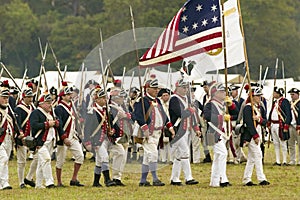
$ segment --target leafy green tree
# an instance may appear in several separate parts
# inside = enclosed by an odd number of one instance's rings
[[[20,0],[12,0],[11,2],[4,5],[0,7],[0,33],[1,31],[0,38],[2,42],[2,51],[4,54],[2,57],[4,63],[6,63],[10,66],[16,66],[12,70],[13,74],[17,76],[22,75],[25,64],[31,69],[32,66],[36,65],[37,61],[35,59],[38,49],[32,47],[38,44],[34,41],[36,38],[36,30],[38,22],[36,16],[32,12],[26,3],[24,3]]]

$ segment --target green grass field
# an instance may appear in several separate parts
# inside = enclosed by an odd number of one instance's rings
[[[72,174],[73,164],[69,157],[63,169],[63,182],[67,187],[63,188],[45,189],[36,189],[32,188],[20,189],[17,174],[16,158],[9,163],[10,184],[14,189],[8,190],[0,191],[1,199],[89,199],[87,200],[96,199],[248,199],[300,199],[300,166],[274,166],[271,164],[275,161],[273,146],[271,145],[270,149],[266,149],[264,171],[271,185],[267,186],[257,186],[249,187],[243,186],[242,181],[245,163],[238,165],[227,165],[227,174],[232,186],[225,188],[213,188],[209,187],[211,164],[192,164],[192,169],[193,177],[201,183],[197,185],[189,186],[185,185],[181,187],[170,185],[171,165],[159,165],[158,175],[161,180],[166,183],[166,186],[160,187],[138,187],[140,176],[140,164],[127,164],[122,180],[126,187],[108,187],[96,188],[92,187],[94,163],[86,159],[79,173],[79,179],[86,187],[72,187],[68,186]],[[53,175],[55,180],[55,162],[52,162]],[[253,182],[257,183],[255,171],[253,172]],[[150,174],[147,179],[152,183],[152,178]],[[100,182],[103,186],[103,175]],[[91,156],[88,153],[88,158]]]

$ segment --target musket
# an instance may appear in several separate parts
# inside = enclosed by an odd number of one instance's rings
[[[36,97],[35,101],[37,102],[39,97],[40,89],[41,81],[42,69],[44,65],[45,60],[47,52],[48,43],[47,42],[44,50],[44,52],[43,52],[40,38],[38,38],[39,42],[39,45],[42,58],[41,62],[40,71],[38,84],[36,93]]]
[[[84,72],[84,63],[82,63],[81,72],[81,79],[79,91],[79,102],[78,100],[79,104],[78,102],[78,107],[81,107],[82,106],[83,98],[83,90],[84,92],[83,86]]]
[[[276,82],[278,67],[278,59],[277,57],[276,62],[274,76],[274,81],[273,90],[274,92],[274,88],[276,87]],[[269,130],[268,141],[267,140],[267,145],[268,149],[270,147],[271,139],[271,130]],[[272,94],[272,100],[271,102],[273,107],[274,101],[274,97]]]
[[[137,42],[135,32],[135,25],[134,20],[133,13],[131,5],[130,6],[130,11],[131,19],[133,34],[134,43],[135,47],[136,57],[137,64],[139,64],[139,59],[137,46]],[[146,115],[144,101],[143,92],[143,88],[141,80],[141,77],[140,66],[138,66],[138,73],[140,89],[141,99],[142,108],[142,112],[144,117],[144,121],[146,122]]]
[[[64,69],[63,80],[67,79],[66,78],[67,69],[67,65],[65,65]]]
[[[265,72],[262,84],[264,87],[265,81],[267,76],[268,70],[269,67],[267,67]]]
[[[99,51],[100,66],[102,71],[102,78],[103,88],[106,98],[108,97],[106,87],[106,82],[104,73],[104,69],[102,53],[102,49],[100,46]],[[106,115],[108,123],[107,124],[108,134],[110,134],[111,129],[110,118],[108,103],[108,101],[106,101],[106,107],[105,112],[106,110]],[[99,32],[100,36],[101,44],[103,44],[102,35],[102,33],[101,28]]]
[[[25,79],[27,75],[27,66],[24,72],[22,80],[21,88],[22,90],[25,80]],[[19,93],[16,101],[17,102],[19,102],[20,96],[20,95]]]
[[[0,79],[1,79],[3,72],[3,68],[1,68],[0,75]]]
[[[242,94],[242,90],[244,87],[247,75],[247,71],[246,70],[242,83],[241,90],[239,94],[238,99],[237,101],[240,102],[241,94]]]
[[[129,97],[131,87],[132,87],[133,80],[135,72],[133,70],[130,83],[129,87],[129,91],[128,95]]]
[[[12,81],[13,81],[15,85],[19,91],[20,93],[21,91],[21,89],[16,82],[14,78],[5,66],[1,61],[0,63],[2,67],[3,70],[4,68],[4,70]]]
[[[124,85],[124,81],[126,69],[126,67],[123,67],[123,71],[122,78],[121,87],[123,90]]]

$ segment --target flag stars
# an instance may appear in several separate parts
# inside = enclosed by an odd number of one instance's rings
[[[215,12],[217,10],[217,6],[213,4],[211,8],[211,11]]]
[[[203,8],[202,9],[202,5],[198,4],[196,8],[196,11],[200,12]]]
[[[186,11],[186,7],[183,7],[182,12],[185,12]]]
[[[186,25],[183,29],[183,33],[186,33],[190,30],[189,29]]]
[[[208,23],[207,19],[204,19],[202,22],[202,26],[206,26]]]
[[[218,17],[216,16],[215,15],[212,19],[212,22],[215,23],[218,21]]]
[[[195,22],[192,26],[192,27],[195,31],[198,27],[198,23]]]
[[[181,21],[186,22],[188,19],[186,15],[183,15],[181,19]]]

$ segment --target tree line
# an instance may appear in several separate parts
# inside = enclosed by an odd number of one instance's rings
[[[16,77],[21,77],[26,66],[30,77],[38,75],[41,58],[38,40],[40,38],[44,48],[46,41],[50,42],[61,65],[68,65],[68,70],[78,70],[85,57],[100,43],[99,30],[101,28],[104,40],[121,32],[131,29],[129,6],[131,4],[134,14],[136,28],[147,27],[165,27],[183,4],[185,0],[160,1],[156,0],[90,0],[86,1],[72,0],[0,0],[0,25],[1,59]],[[254,80],[260,65],[269,66],[269,78],[272,78],[276,57],[284,61],[286,77],[297,78],[299,71],[300,55],[298,48],[300,41],[299,29],[300,25],[300,2],[291,0],[279,1],[267,1],[263,0],[245,1],[240,0],[250,69]],[[121,75],[124,65],[128,69],[137,65],[135,52],[129,52],[122,56],[111,64],[111,68],[116,75]],[[49,50],[45,63],[46,70],[55,70],[55,62]],[[240,67],[233,72],[243,73],[243,69]],[[137,52],[141,56],[147,49],[142,49]],[[171,67],[179,67],[181,63],[175,64]],[[282,76],[279,71],[278,76]]]

